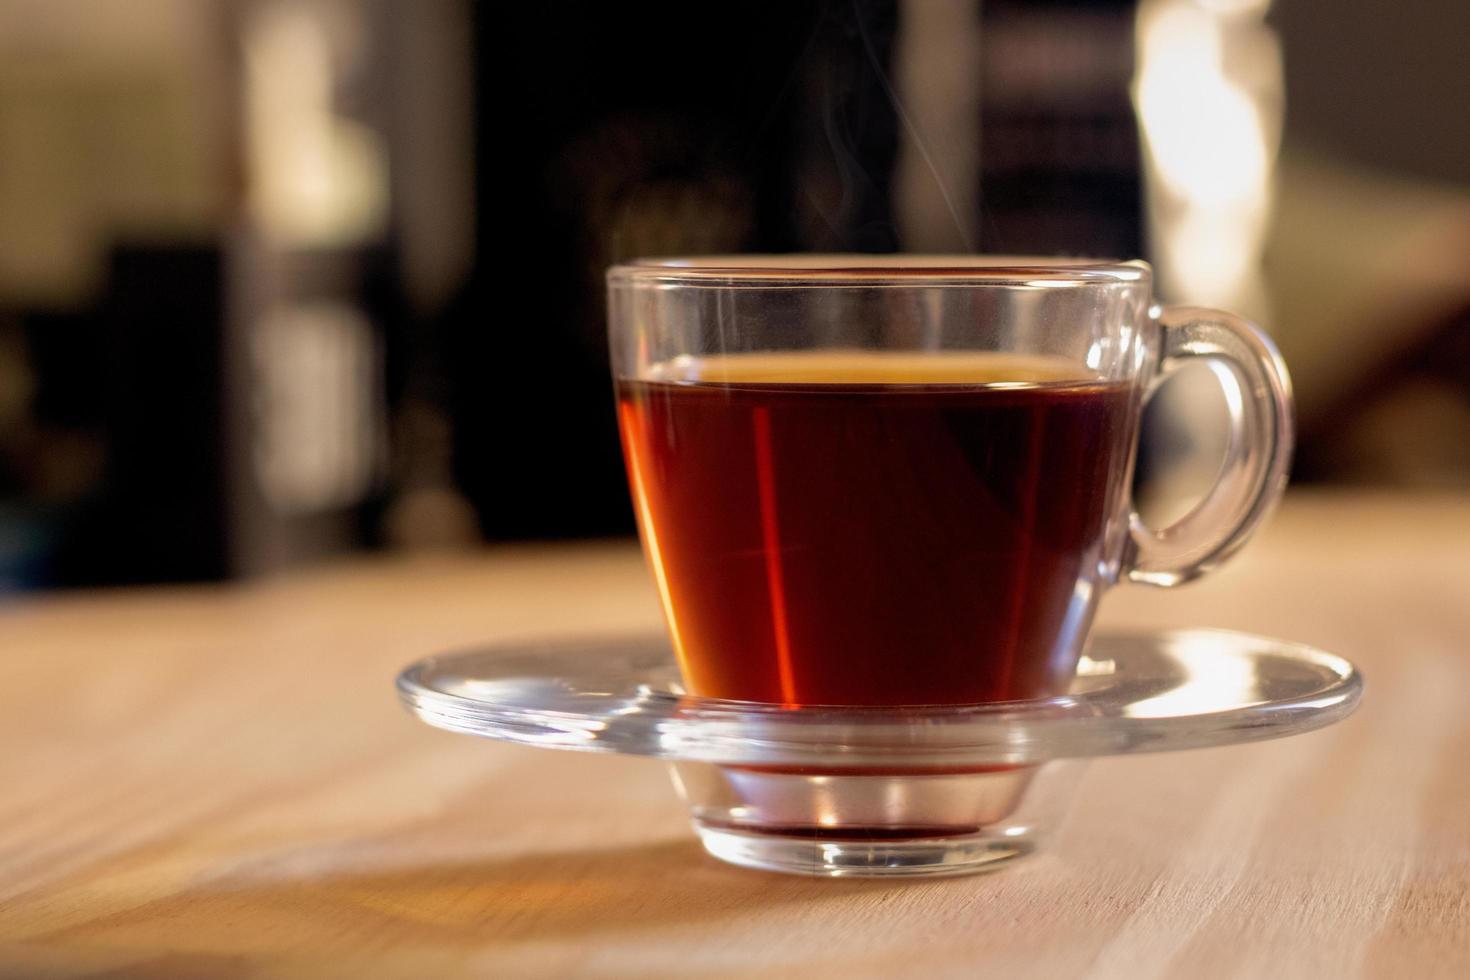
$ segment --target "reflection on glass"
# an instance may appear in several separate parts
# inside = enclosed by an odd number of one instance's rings
[[[1256,663],[1251,659],[1230,655],[1239,642],[1229,634],[1200,631],[1177,639],[1171,644],[1170,655],[1185,667],[1181,684],[1160,694],[1124,705],[1124,715],[1135,718],[1162,718],[1195,715],[1228,710],[1260,701],[1260,695]]]

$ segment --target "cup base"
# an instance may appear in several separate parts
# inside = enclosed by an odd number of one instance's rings
[[[1036,844],[1023,836],[1001,836],[982,831],[968,835],[886,840],[821,837],[819,827],[809,834],[752,833],[707,825],[695,820],[694,827],[708,853],[717,859],[743,867],[803,876],[884,878],[953,876],[995,870],[1035,851]]]
[[[877,877],[955,875],[987,870],[1034,851],[1039,831],[1051,822],[1047,797],[1056,797],[1057,772],[1079,767],[1049,766],[1040,793],[1028,792],[1038,774],[1037,767],[1009,767],[980,771],[911,773],[859,771],[774,771],[769,767],[721,766],[697,763],[675,763],[672,772],[677,789],[690,806],[693,824],[710,855],[741,866],[812,876]]]

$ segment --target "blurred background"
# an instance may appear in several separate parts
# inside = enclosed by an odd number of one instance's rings
[[[631,534],[606,368],[601,275],[607,264],[637,255],[751,251],[970,251],[1150,258],[1166,300],[1228,306],[1265,323],[1291,364],[1300,401],[1297,484],[1470,488],[1470,74],[1465,71],[1470,5],[1458,0],[1392,5],[1373,0],[800,0],[715,4],[496,4],[466,0],[0,0],[0,590],[241,577],[360,549],[470,548],[480,541]],[[1214,474],[1219,395],[1186,376],[1155,405],[1139,485],[1151,515],[1165,520]]]

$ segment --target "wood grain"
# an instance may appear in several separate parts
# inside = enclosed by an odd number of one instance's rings
[[[1276,634],[1344,653],[1366,669],[1370,690],[1357,716],[1334,728],[1280,743],[1094,762],[1051,850],[996,875],[906,884],[795,879],[728,868],[702,855],[657,763],[508,747],[429,730],[399,710],[390,683],[399,666],[427,653],[491,640],[654,626],[658,614],[636,550],[628,543],[495,549],[467,558],[374,560],[246,586],[95,593],[12,602],[0,615],[0,786],[0,977],[397,977],[401,976],[1228,977],[1470,977],[1470,499],[1296,496],[1251,550],[1211,580],[1176,592],[1118,589],[1105,601],[1104,626],[1216,625]]]

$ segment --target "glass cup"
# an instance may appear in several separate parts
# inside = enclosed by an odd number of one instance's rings
[[[624,454],[640,532],[685,688],[693,696],[782,706],[798,720],[818,705],[885,709],[920,721],[916,707],[1059,699],[1073,686],[1101,594],[1117,582],[1175,586],[1209,571],[1244,544],[1284,489],[1293,439],[1288,373],[1269,339],[1255,326],[1227,312],[1155,305],[1147,264],[1025,258],[801,255],[670,259],[617,266],[608,273],[610,344]],[[739,862],[771,867],[972,867],[1013,856],[1032,840],[1021,804],[1035,767],[893,769],[843,766],[835,755],[833,768],[679,764],[677,778],[708,848]],[[1151,391],[1182,363],[1205,361],[1225,393],[1230,435],[1216,481],[1190,513],[1169,527],[1152,530],[1138,518],[1129,493],[1143,407]]]
[[[1147,264],[977,257],[867,256],[746,256],[655,261],[616,267],[609,272],[611,348],[625,458],[641,534],[686,685],[695,695],[793,705],[957,704],[1039,698],[1066,692],[1104,589],[1122,580],[1168,587],[1200,576],[1239,548],[1278,498],[1287,478],[1292,429],[1288,376],[1273,346],[1256,327],[1226,312],[1155,306]],[[1214,485],[1189,515],[1161,531],[1143,525],[1128,496],[1143,403],[1154,385],[1191,358],[1207,360],[1224,391],[1230,424],[1227,454]]]

